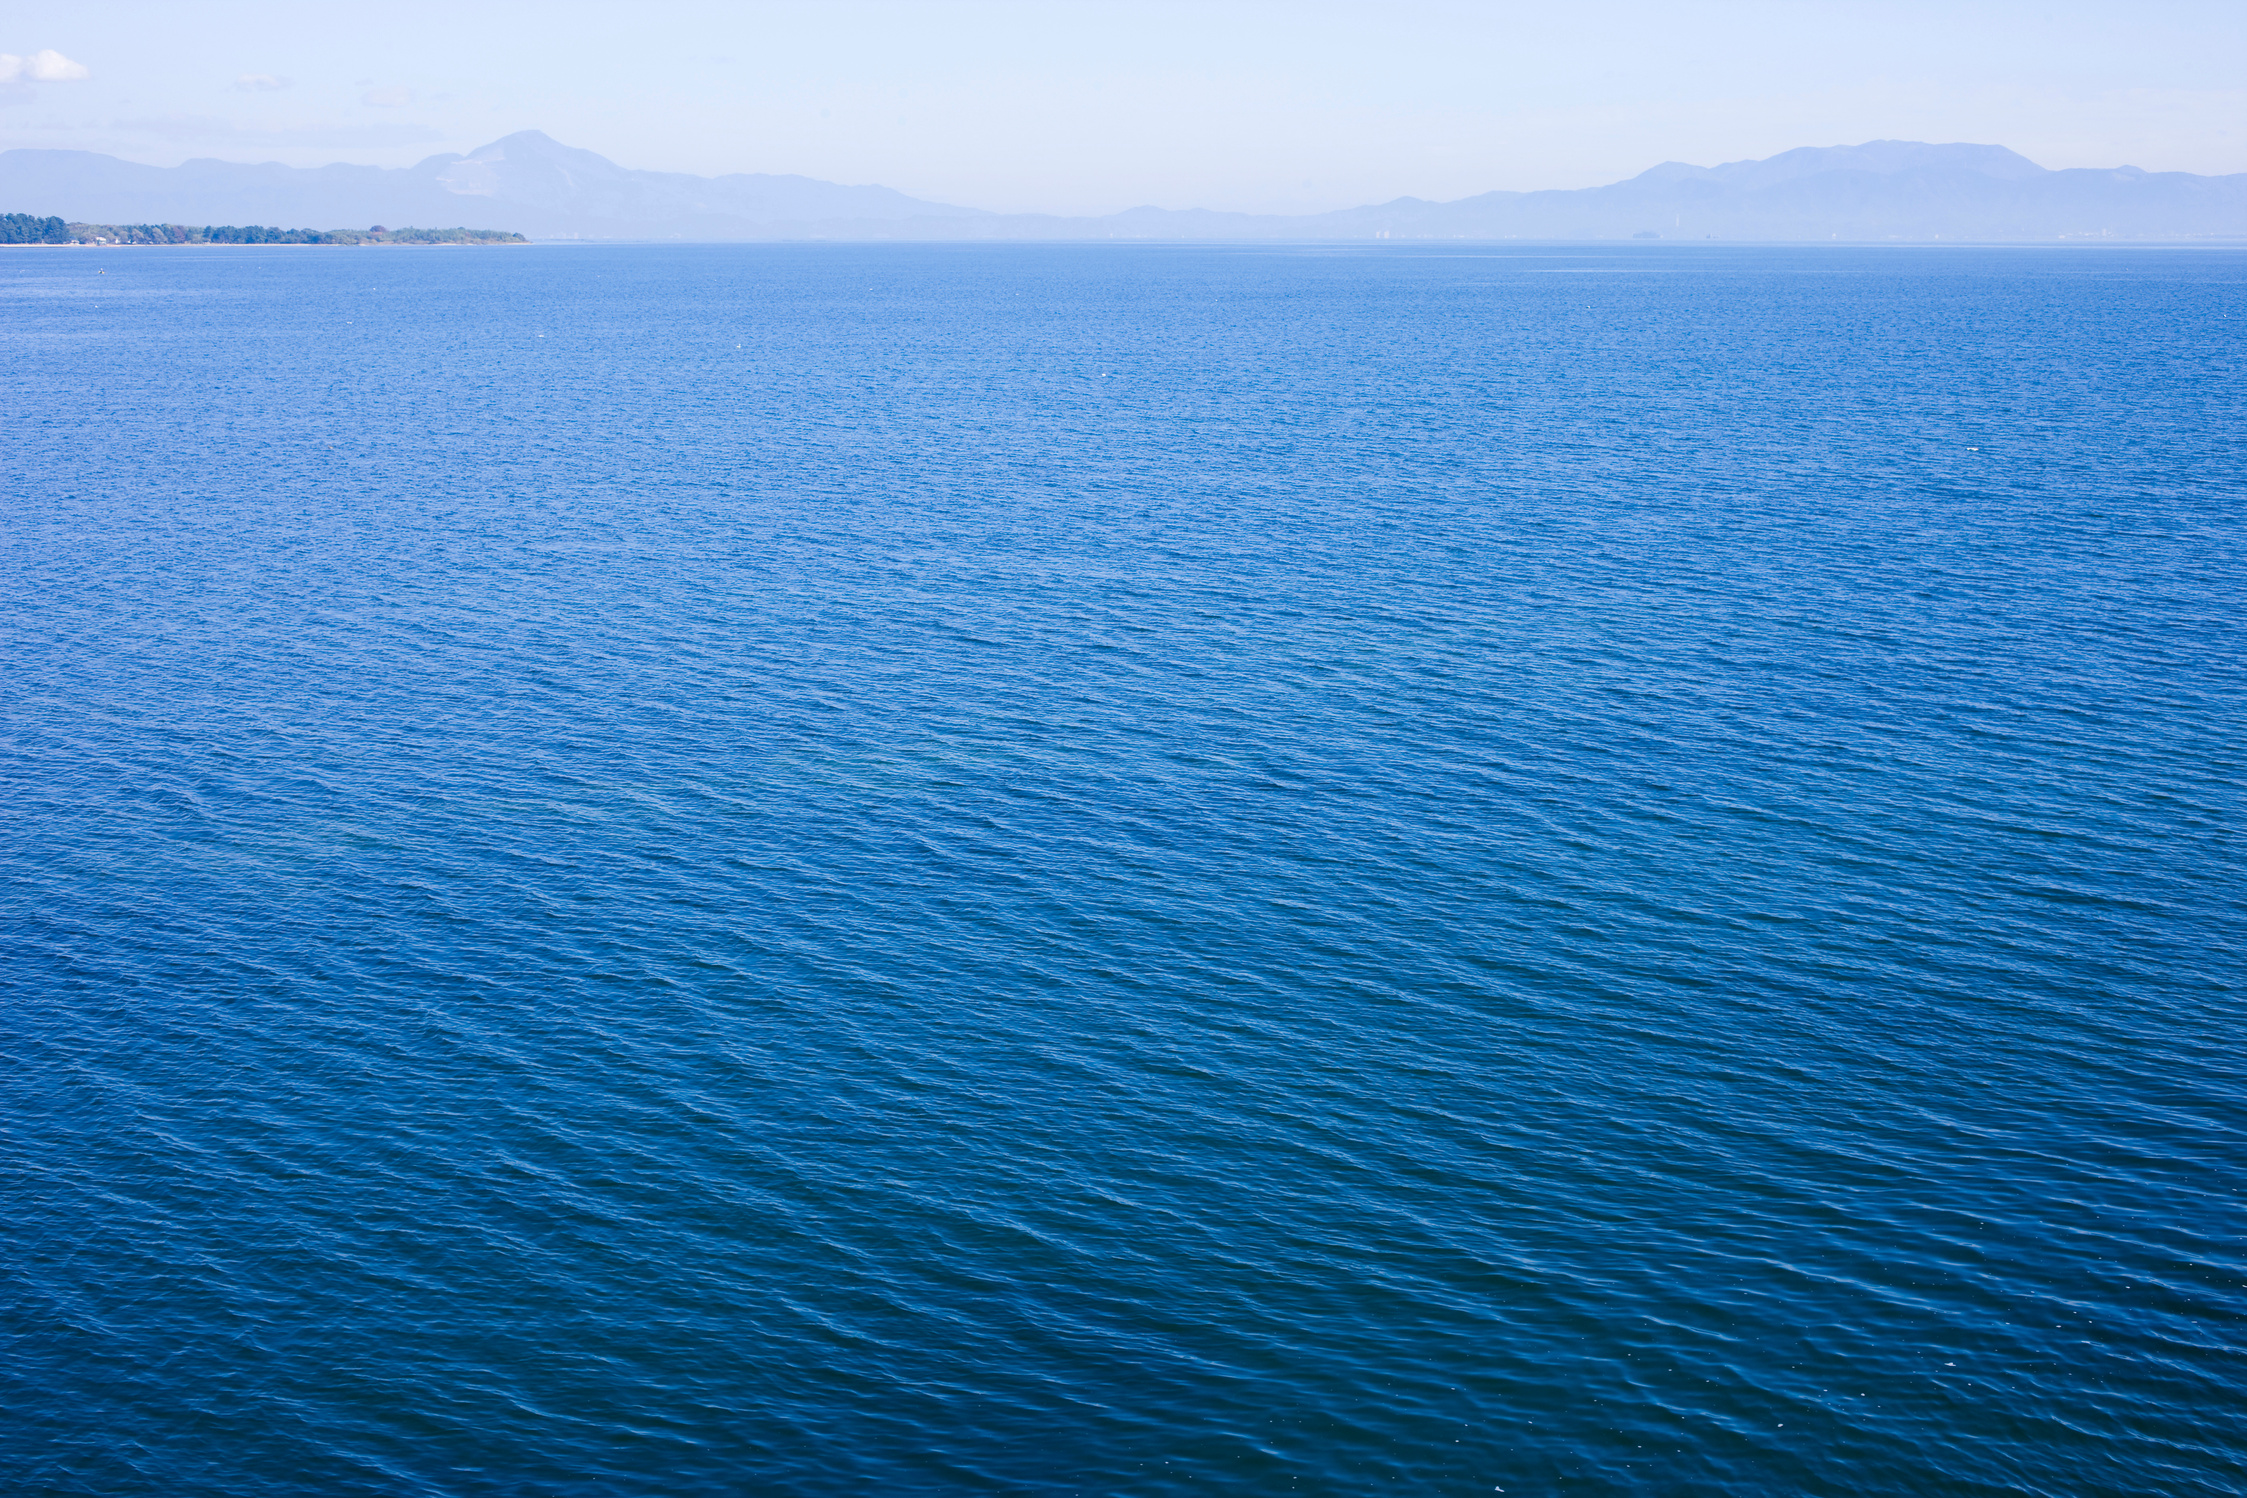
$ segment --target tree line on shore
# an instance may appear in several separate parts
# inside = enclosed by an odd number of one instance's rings
[[[172,224],[99,225],[66,221],[59,217],[9,213],[0,215],[0,245],[46,244],[171,245],[196,244],[254,245],[269,244],[469,244],[528,243],[522,235],[505,231],[460,228],[436,229],[371,227],[365,230],[342,229],[323,231],[262,226],[196,226]]]

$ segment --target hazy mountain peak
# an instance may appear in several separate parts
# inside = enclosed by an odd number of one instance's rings
[[[2045,169],[2003,146],[1962,143],[1932,144],[1920,142],[1879,140],[1850,146],[1796,148],[1769,158],[1726,163],[1710,170],[1715,179],[1750,188],[1769,186],[1825,172],[1852,171],[1890,177],[1907,171],[1932,170],[1968,171],[1999,180],[2018,180],[2043,174]]]
[[[17,150],[0,153],[0,211],[58,214],[88,222],[250,223],[326,227],[373,223],[501,228],[546,238],[652,239],[1479,239],[1982,240],[2247,237],[2247,176],[2206,177],[2120,168],[2049,171],[2000,145],[1887,141],[1800,149],[1708,168],[1670,160],[1626,181],[1580,191],[1490,192],[1448,203],[1408,198],[1320,215],[1286,216],[1145,208],[1101,218],[995,214],[916,199],[884,186],[849,186],[798,176],[738,173],[716,178],[631,169],[531,129],[402,170],[338,164],[313,170],[206,160],[160,169],[83,151]]]
[[[469,152],[469,159],[497,161],[508,160],[523,163],[542,161],[572,161],[598,164],[613,170],[624,170],[593,151],[564,145],[543,132],[535,129],[515,132]]]
[[[542,130],[534,129],[524,129],[510,134],[479,149],[489,151],[513,145],[529,149],[542,147],[557,151],[569,151],[579,149],[564,146]]]
[[[1649,183],[1695,179],[1709,177],[1711,169],[1673,160],[1661,163],[1646,170],[1630,180]]]
[[[447,191],[460,195],[494,197],[551,204],[583,194],[595,182],[608,191],[626,190],[629,179],[639,176],[593,151],[565,146],[538,130],[519,131],[476,149],[437,176]]]

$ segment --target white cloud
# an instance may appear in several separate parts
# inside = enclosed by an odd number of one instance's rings
[[[90,69],[52,49],[44,49],[26,57],[0,52],[0,83],[77,81],[90,77]]]
[[[362,102],[370,106],[388,108],[400,107],[413,101],[414,96],[412,90],[399,86],[372,89],[363,95]]]
[[[291,79],[268,74],[246,73],[238,76],[231,86],[236,91],[249,92],[282,90],[291,86]]]

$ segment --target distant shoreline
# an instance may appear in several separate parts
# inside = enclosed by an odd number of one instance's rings
[[[526,237],[516,232],[459,227],[440,229],[370,227],[364,230],[284,229],[259,225],[99,224],[65,221],[59,217],[0,213],[0,247],[168,247],[188,245],[482,245],[531,243]]]
[[[535,243],[525,237],[505,240],[337,240],[252,242],[220,241],[139,242],[88,239],[51,242],[0,242],[0,250],[65,248],[80,249],[107,248],[142,248],[155,249],[178,248],[311,248],[337,245],[453,248],[504,245],[528,246]]]

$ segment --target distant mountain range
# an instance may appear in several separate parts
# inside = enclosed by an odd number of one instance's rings
[[[102,223],[479,225],[547,239],[892,240],[1623,239],[2002,241],[2247,238],[2247,173],[2214,177],[2123,168],[2050,171],[2001,146],[1884,141],[1795,151],[1707,168],[1671,162],[1609,186],[1570,191],[1494,192],[1442,204],[1413,198],[1303,217],[1142,208],[1097,218],[1002,214],[920,200],[881,186],[847,186],[796,176],[737,174],[712,178],[629,169],[526,130],[464,155],[440,154],[403,170],[337,164],[313,169],[201,159],[162,169],[89,152],[27,149],[0,153],[0,209]]]

